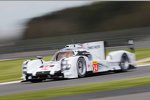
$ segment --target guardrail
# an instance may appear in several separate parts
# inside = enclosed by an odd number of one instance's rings
[[[149,44],[150,38],[150,33],[149,35],[150,27],[146,27],[148,28],[140,28],[124,30],[120,31],[104,32],[87,33],[70,35],[64,36],[53,37],[45,38],[36,39],[22,40],[11,43],[11,45],[1,45],[0,48],[0,54],[10,53],[21,52],[45,50],[52,50],[62,48],[64,47],[64,45],[72,43],[78,43],[94,41],[106,41],[109,43],[108,46],[116,46],[127,45],[127,41],[130,39],[132,39],[135,41],[141,41],[141,39],[146,39],[143,41],[148,41],[148,43],[146,42],[142,44],[140,44],[141,42],[137,43],[141,46],[145,45],[146,46],[148,45],[150,48],[150,42]]]

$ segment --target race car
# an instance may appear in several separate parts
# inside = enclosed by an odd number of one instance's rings
[[[74,78],[85,77],[88,72],[92,73],[96,73],[110,71],[115,71],[113,72],[122,71],[126,71],[130,69],[130,67],[134,67],[135,65],[135,54],[124,50],[120,50],[109,52],[107,56],[105,56],[105,52],[104,41],[98,41],[94,42],[82,43],[66,45],[65,48],[62,49],[55,53],[51,61],[45,61],[41,58],[43,57],[37,57],[37,59],[33,60],[27,60],[23,62],[22,69],[22,77],[23,81],[32,81],[30,82],[41,81],[47,79],[65,78],[67,79]]]

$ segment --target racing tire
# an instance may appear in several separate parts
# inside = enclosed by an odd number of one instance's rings
[[[86,62],[84,58],[82,57],[80,57],[79,59],[78,57],[77,66],[78,77],[83,78],[81,77],[85,77],[86,73]]]
[[[129,58],[128,58],[127,54],[123,54],[121,58],[120,65],[119,63],[121,70],[121,71],[125,72],[128,71],[128,70],[130,66],[129,62]]]
[[[32,82],[30,83],[36,83],[44,81],[41,79],[32,79],[28,81]]]
[[[42,79],[33,78],[32,76],[27,75],[26,78],[26,80],[32,83],[36,83],[41,82],[44,80]],[[32,77],[30,80],[29,77]]]

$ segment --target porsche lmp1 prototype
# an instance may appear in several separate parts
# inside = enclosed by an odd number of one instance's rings
[[[36,81],[40,81],[51,78],[53,79],[58,78],[74,78],[83,77],[89,72],[96,73],[100,72],[113,71],[127,71],[131,66],[135,66],[135,54],[124,50],[113,51],[111,52],[105,57],[105,54],[104,41],[98,41],[96,42],[91,42],[78,44],[74,44],[66,45],[65,48],[64,48],[60,50],[53,56],[51,61],[44,61],[42,58],[38,57],[37,59],[33,60],[27,60],[23,62],[22,69],[22,77],[24,81],[29,81],[33,82]]]

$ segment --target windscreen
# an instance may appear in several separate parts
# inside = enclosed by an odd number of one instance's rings
[[[60,59],[65,58],[72,57],[74,55],[73,51],[66,51],[62,52],[58,52],[55,56],[53,60],[59,61]]]

